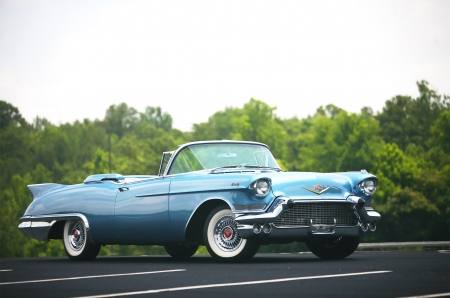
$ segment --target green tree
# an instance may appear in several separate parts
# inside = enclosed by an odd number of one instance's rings
[[[145,122],[150,124],[157,128],[161,128],[165,131],[170,131],[172,128],[172,119],[171,115],[167,113],[163,113],[160,107],[147,107],[145,111],[145,113],[140,113],[141,122]]]
[[[135,126],[138,121],[138,112],[134,108],[130,107],[125,103],[122,103],[118,105],[113,105],[109,107],[106,113],[104,121],[106,126],[106,130],[108,134],[116,134],[120,139],[128,132],[132,132]]]
[[[26,126],[27,124],[17,108],[3,100],[0,100],[0,130],[4,129],[9,126],[12,125],[17,127],[18,126]]]
[[[397,143],[404,152],[410,143],[426,147],[426,144],[430,136],[430,128],[441,112],[449,108],[449,97],[445,95],[440,95],[434,90],[430,89],[428,82],[422,81],[417,83],[420,95],[416,100],[408,96],[397,96],[387,101],[385,106],[382,112],[375,117],[380,121],[381,134],[384,140],[388,143]]]
[[[329,106],[325,109],[319,108],[318,113],[312,118],[307,130],[297,141],[302,146],[299,150],[298,160],[300,161],[299,168],[304,171],[317,171],[326,172],[356,170],[366,169],[370,171],[373,167],[373,161],[376,152],[380,150],[381,140],[378,134],[379,130],[378,122],[371,116],[365,113],[357,114],[349,113],[333,106]]]

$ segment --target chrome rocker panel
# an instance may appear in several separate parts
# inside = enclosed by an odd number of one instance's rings
[[[82,219],[85,225],[87,233],[89,230],[89,223],[87,219],[83,214],[77,213],[70,213],[68,214],[55,214],[35,216],[25,216],[20,218],[21,222],[18,227],[20,231],[21,231],[30,237],[39,240],[47,241],[49,240],[48,236],[51,229],[55,223],[59,221],[63,221],[75,219]]]

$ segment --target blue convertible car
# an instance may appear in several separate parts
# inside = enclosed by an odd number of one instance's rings
[[[170,256],[177,258],[186,258],[192,256],[200,245],[205,245],[213,258],[223,261],[247,260],[253,257],[260,245],[304,241],[312,252],[320,258],[345,258],[354,252],[362,236],[375,231],[380,215],[371,208],[371,198],[376,189],[377,178],[365,171],[334,173],[286,172],[281,169],[265,144],[253,142],[235,141],[202,141],[182,145],[175,151],[163,153],[158,176],[142,175],[98,174],[87,177],[81,184],[65,185],[52,183],[29,185],[33,200],[21,220],[19,229],[31,237],[41,240],[62,239],[68,258],[75,260],[88,260],[96,257],[102,245],[114,244],[163,245]]]

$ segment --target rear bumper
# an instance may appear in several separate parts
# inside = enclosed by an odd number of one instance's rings
[[[77,219],[83,219],[87,232],[89,229],[89,224],[87,218],[83,214],[77,213],[71,213],[69,214],[55,214],[35,216],[25,216],[19,219],[22,221],[17,228],[21,231],[30,237],[38,240],[49,241],[49,233],[54,224],[59,221],[63,221]]]

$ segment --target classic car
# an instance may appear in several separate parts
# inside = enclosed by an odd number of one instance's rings
[[[81,184],[67,185],[53,183],[28,185],[33,199],[20,221],[19,229],[31,237],[41,240],[62,239],[67,256],[73,260],[91,260],[97,256],[101,246],[114,244],[162,245],[169,255],[176,258],[186,258],[194,255],[200,245],[205,245],[211,256],[220,261],[239,261],[251,259],[256,253],[260,245],[303,241],[315,256],[326,259],[344,258],[352,254],[359,245],[360,237],[375,231],[380,215],[371,206],[371,198],[377,187],[377,178],[364,170],[338,173],[288,172],[281,169],[267,145],[253,142],[223,140],[195,142],[180,145],[177,150],[163,153],[158,175],[95,174],[88,177]]]

